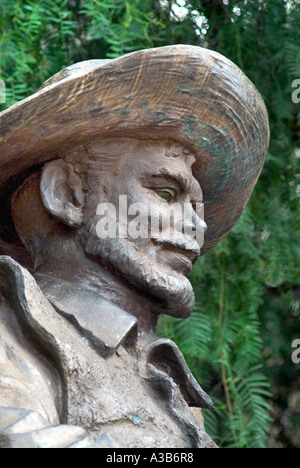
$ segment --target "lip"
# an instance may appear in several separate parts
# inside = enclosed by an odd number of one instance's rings
[[[191,273],[193,266],[199,258],[201,253],[199,246],[195,241],[191,239],[179,240],[175,241],[168,239],[164,239],[152,238],[154,245],[161,247],[161,253],[164,257],[164,261],[168,260],[167,262],[171,268],[180,272],[187,276]]]
[[[171,249],[167,249],[165,252],[169,255],[168,256],[172,257],[172,263],[176,269],[183,271],[186,275],[190,274],[192,270],[193,266],[193,262],[186,251],[179,251]],[[194,254],[193,257],[195,257]]]
[[[160,246],[165,250],[171,252],[187,259],[193,264],[199,259],[201,252],[200,248],[196,243],[191,241],[185,242],[180,244],[176,242],[171,242],[168,240],[161,239],[163,240],[153,238],[152,240],[155,245]]]
[[[196,251],[192,250],[173,247],[169,247],[168,250],[169,250],[180,257],[182,257],[188,260],[192,265],[198,260],[200,255],[200,251],[196,253]]]

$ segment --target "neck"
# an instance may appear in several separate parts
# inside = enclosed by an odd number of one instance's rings
[[[74,248],[66,247],[58,249],[59,243],[55,243],[55,249],[48,249],[48,256],[39,258],[35,270],[35,274],[40,275],[47,276],[74,284],[97,293],[102,298],[110,301],[138,319],[140,333],[153,334],[155,331],[159,314],[159,308],[152,298],[146,296],[135,288],[116,276],[110,271],[99,264],[96,259],[86,255],[82,246],[74,243]]]

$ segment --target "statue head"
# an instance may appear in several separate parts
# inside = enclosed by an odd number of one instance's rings
[[[241,214],[251,194],[262,167],[269,140],[268,120],[263,102],[258,92],[241,71],[230,61],[212,51],[190,46],[175,46],[137,52],[113,61],[93,61],[70,67],[54,77],[34,96],[0,115],[0,120],[9,133],[0,137],[1,159],[6,168],[0,181],[3,187],[13,186],[12,176],[23,173],[25,180],[14,193],[11,205],[14,226],[23,244],[30,253],[37,268],[54,258],[58,269],[68,269],[68,265],[85,265],[87,270],[96,265],[104,272],[117,278],[131,290],[138,290],[154,301],[160,311],[178,317],[186,318],[193,311],[194,295],[188,276],[199,256],[214,247],[226,236]],[[2,253],[10,252],[2,234]],[[19,127],[9,132],[11,123]]]
[[[193,290],[187,277],[200,255],[206,227],[203,214],[203,194],[199,183],[193,176],[192,167],[196,157],[186,148],[171,141],[141,140],[131,138],[99,139],[64,154],[64,159],[58,159],[46,164],[43,169],[29,178],[15,193],[12,199],[12,211],[17,233],[31,254],[37,267],[48,261],[50,257],[58,262],[62,259],[64,250],[70,256],[75,255],[70,245],[83,247],[82,252],[126,283],[152,297],[164,313],[184,318],[192,312],[194,304]]]

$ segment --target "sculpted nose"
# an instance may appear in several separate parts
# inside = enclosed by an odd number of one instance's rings
[[[203,221],[205,220],[198,217],[198,223],[197,225],[204,230],[204,234],[205,232],[206,234],[208,227],[205,221]]]
[[[176,229],[181,232],[184,233],[194,232],[198,229],[205,233],[207,231],[208,227],[205,221],[201,217],[197,215],[191,206],[191,210],[185,210],[183,218],[177,221],[176,224]]]

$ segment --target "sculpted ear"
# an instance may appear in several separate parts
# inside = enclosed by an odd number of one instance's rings
[[[47,164],[44,168],[42,172],[40,187],[41,195],[44,205],[50,214],[57,218],[63,223],[71,227],[79,227],[82,223],[83,216],[84,196],[83,185],[80,177],[76,174],[72,165],[62,160],[56,160]]]

